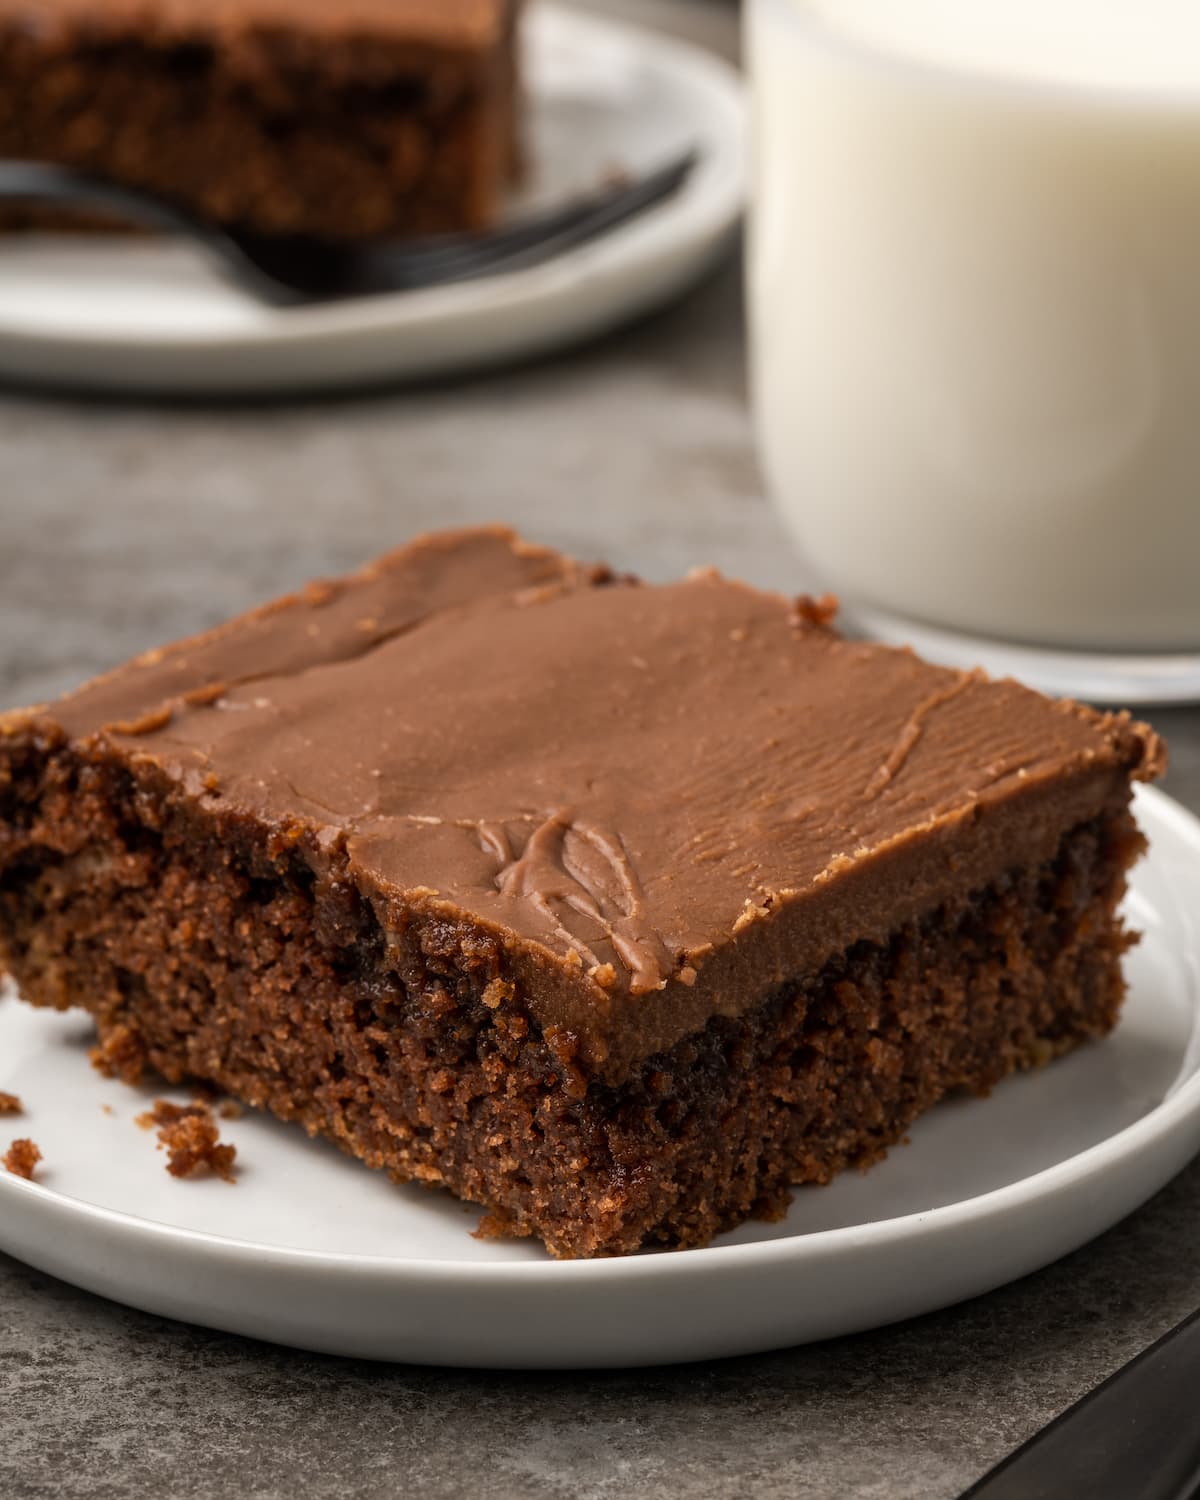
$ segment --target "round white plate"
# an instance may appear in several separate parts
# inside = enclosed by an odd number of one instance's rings
[[[741,1354],[852,1332],[918,1314],[993,1288],[1076,1248],[1142,1203],[1200,1150],[1200,955],[1190,911],[1200,911],[1200,823],[1159,792],[1141,791],[1137,811],[1153,847],[1134,878],[1129,913],[1146,935],[1129,960],[1132,987],[1124,1017],[1113,1038],[999,1087],[989,1099],[948,1101],[918,1123],[906,1145],[869,1173],[845,1175],[829,1187],[800,1190],[784,1223],[747,1225],[710,1248],[590,1262],[554,1262],[529,1242],[478,1242],[469,1235],[479,1216],[448,1197],[415,1187],[400,1190],[295,1129],[249,1115],[222,1128],[239,1151],[239,1181],[174,1181],[133,1117],[151,1096],[99,1078],[85,1060],[91,1029],[80,1016],[37,1013],[11,999],[0,1002],[0,1086],[23,1096],[28,1117],[0,1121],[0,1144],[28,1134],[46,1157],[33,1185],[0,1172],[0,1247],[61,1278],[149,1311],[304,1348],[380,1359],[490,1367],[574,1367],[639,1365]]]
[[[637,28],[545,4],[533,7],[526,30],[532,176],[512,212],[557,202],[593,188],[617,169],[637,175],[695,146],[701,160],[681,193],[604,237],[535,268],[462,285],[286,310],[266,308],[218,279],[198,253],[185,245],[75,236],[0,236],[0,376],[72,387],[199,394],[295,391],[446,374],[541,353],[600,333],[670,300],[699,278],[728,246],[741,211],[747,178],[743,87],[733,68],[696,48]]]
[[[1185,705],[1200,702],[1200,653],[1095,652],[1024,645],[927,626],[881,609],[855,605],[844,608],[844,619],[861,634],[890,644],[913,647],[923,658],[966,671],[982,665],[993,677],[1010,676],[1043,693],[1117,705]]]

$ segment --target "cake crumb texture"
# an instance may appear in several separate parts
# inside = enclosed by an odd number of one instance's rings
[[[180,1105],[159,1098],[150,1110],[136,1117],[136,1123],[144,1129],[157,1128],[159,1148],[168,1152],[167,1171],[177,1178],[190,1178],[207,1172],[231,1183],[235,1180],[234,1169],[237,1147],[219,1142],[219,1129],[207,1104],[200,1100],[187,1105]]]
[[[27,1138],[13,1141],[3,1159],[3,1164],[7,1171],[26,1180],[32,1180],[37,1166],[42,1159],[42,1153],[35,1143]]]
[[[131,1085],[136,1085],[141,1079],[145,1064],[145,1058],[142,1044],[134,1031],[127,1027],[119,1026],[104,1031],[97,1045],[88,1054],[93,1067],[105,1077],[117,1079]]]
[[[22,1100],[15,1094],[0,1091],[0,1115],[15,1115],[23,1112]]]

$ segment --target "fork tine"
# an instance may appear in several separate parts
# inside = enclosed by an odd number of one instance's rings
[[[691,171],[697,161],[697,152],[690,150],[645,176],[616,184],[575,199],[560,207],[524,217],[507,227],[483,233],[445,235],[408,245],[395,246],[396,259],[415,264],[444,260],[448,263],[461,255],[472,259],[479,254],[506,253],[568,230],[602,212],[620,209],[627,201],[638,204],[647,193],[654,198],[678,185]]]
[[[547,226],[553,229],[568,227],[582,217],[594,212],[597,202],[610,196],[617,189],[608,189],[602,194],[598,193],[575,199],[559,208],[524,216],[505,227],[482,232],[465,232],[426,237],[415,243],[395,245],[397,257],[417,263],[430,259],[450,259],[464,252],[474,254],[482,247],[501,248],[515,241],[522,241]]]
[[[507,229],[483,235],[453,237],[452,243],[399,246],[378,245],[369,247],[372,279],[414,286],[474,278],[500,268],[511,268],[528,257],[552,254],[556,248],[568,248],[630,218],[677,190],[696,167],[697,152],[689,151],[648,175],[520,222]]]
[[[606,201],[596,203],[590,212],[555,232],[529,236],[528,241],[480,258],[479,262],[467,272],[461,266],[455,280],[520,269],[587,242],[633,218],[672,194],[686,179],[695,163],[695,156],[690,153],[688,159],[634,183]]]

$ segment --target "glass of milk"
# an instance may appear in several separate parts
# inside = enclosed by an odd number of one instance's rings
[[[756,182],[750,258],[753,397],[767,482],[813,570],[864,628],[954,661],[978,659],[1056,690],[1147,701],[1200,697],[1200,0],[748,0],[747,27],[756,119]]]

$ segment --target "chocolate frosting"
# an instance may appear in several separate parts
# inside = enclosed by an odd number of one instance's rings
[[[318,869],[334,865],[373,902],[385,927],[414,916],[486,929],[501,939],[528,1002],[545,1026],[557,1026],[588,1068],[611,1081],[717,1014],[738,1014],[783,980],[803,975],[858,938],[883,939],[897,924],[1053,850],[1064,832],[1163,767],[1162,745],[1145,725],[1046,699],[1014,683],[932,667],[910,653],[844,640],[824,624],[826,613],[702,572],[667,587],[624,582],[493,529],[425,538],[344,581],[319,584],[199,638],[145,656],[48,708],[8,717],[8,730],[35,721],[168,778],[216,815],[233,811],[289,831]]]

